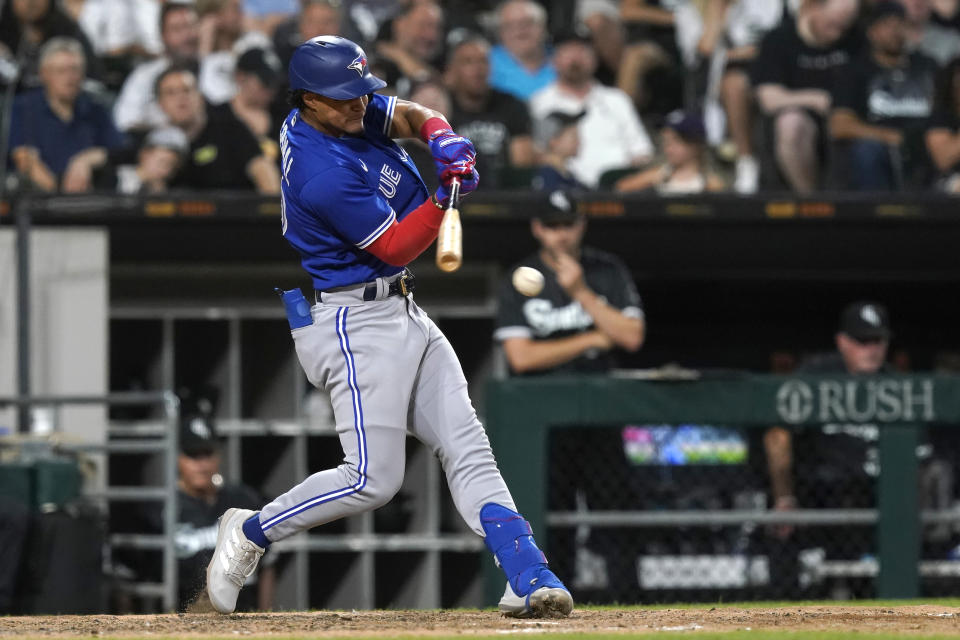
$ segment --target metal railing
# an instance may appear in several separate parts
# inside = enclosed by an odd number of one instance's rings
[[[882,375],[867,380],[842,376],[783,376],[734,374],[695,380],[654,381],[633,377],[572,376],[495,380],[488,386],[487,429],[501,470],[513,492],[515,501],[536,532],[548,527],[700,527],[756,525],[845,526],[875,526],[877,555],[869,570],[876,578],[877,596],[884,598],[917,597],[920,591],[920,576],[956,571],[956,564],[939,561],[934,565],[921,563],[921,529],[923,525],[960,523],[960,514],[955,510],[921,510],[917,491],[904,489],[920,486],[916,452],[921,424],[960,425],[960,377],[945,375]],[[646,424],[722,424],[757,430],[779,424],[808,429],[830,421],[878,425],[878,461],[883,471],[876,479],[877,509],[803,509],[776,512],[757,509],[564,512],[547,510],[548,432],[568,425],[592,429],[639,420]],[[836,397],[842,396],[856,407],[864,407],[863,399],[880,384],[903,393],[896,413],[837,415]],[[836,565],[831,571],[864,570],[858,567]],[[490,578],[488,596],[493,594],[499,580]]]
[[[104,443],[72,442],[61,439],[50,439],[47,443],[52,451],[68,453],[99,453],[123,455],[138,453],[163,454],[163,484],[159,486],[107,486],[102,490],[86,490],[83,495],[87,498],[101,502],[104,509],[112,502],[137,501],[159,501],[163,503],[163,535],[120,534],[109,536],[107,541],[111,548],[120,546],[162,551],[162,583],[132,583],[129,590],[137,594],[161,598],[164,610],[173,611],[177,605],[178,571],[174,537],[178,513],[177,472],[179,400],[173,392],[125,392],[102,395],[41,395],[6,397],[0,396],[0,407],[16,406],[22,415],[29,416],[33,407],[50,407],[54,409],[54,433],[58,432],[60,409],[66,405],[102,405],[106,407],[135,406],[161,406],[164,414],[165,429],[153,432],[156,438],[140,437],[129,439],[110,440],[109,436],[118,434],[112,431]]]
[[[730,509],[726,510],[708,510],[634,511],[552,511],[547,513],[546,522],[549,526],[564,527],[574,527],[584,525],[596,527],[657,527],[672,526],[695,527],[734,526],[749,523],[761,525],[836,526],[865,525],[877,525],[881,516],[878,509],[798,509],[790,511],[770,511],[746,509]],[[921,524],[949,524],[960,523],[960,510],[923,510],[919,515]]]

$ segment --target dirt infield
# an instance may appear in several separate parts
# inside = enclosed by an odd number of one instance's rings
[[[247,635],[318,636],[356,637],[407,635],[411,636],[503,634],[540,632],[621,633],[649,633],[659,631],[732,631],[739,630],[816,631],[903,634],[960,634],[960,608],[926,605],[904,607],[804,606],[758,609],[725,608],[644,610],[640,609],[580,609],[567,619],[523,621],[504,618],[492,611],[326,611],[307,613],[236,614],[228,616],[195,613],[127,616],[57,616],[0,618],[0,636],[66,637],[167,636],[191,637]]]

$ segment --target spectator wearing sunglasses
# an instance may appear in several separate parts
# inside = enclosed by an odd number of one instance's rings
[[[540,245],[539,250],[516,265],[534,268],[543,274],[545,282],[542,291],[528,298],[515,289],[510,278],[500,286],[494,339],[501,344],[511,373],[515,375],[538,375],[548,373],[606,373],[615,366],[615,350],[637,351],[644,341],[645,323],[641,301],[627,268],[616,256],[581,245],[587,221],[569,192],[555,191],[549,195],[549,204],[531,220],[531,232]]]

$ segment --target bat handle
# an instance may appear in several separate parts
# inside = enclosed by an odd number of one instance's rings
[[[460,179],[455,177],[451,179],[450,190],[450,195],[447,210],[452,209],[459,209],[460,189]]]

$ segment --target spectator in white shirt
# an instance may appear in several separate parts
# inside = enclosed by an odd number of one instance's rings
[[[653,156],[654,148],[629,97],[619,89],[602,85],[594,79],[597,63],[597,57],[588,38],[576,32],[570,32],[556,37],[553,61],[557,74],[557,80],[531,97],[530,108],[535,122],[541,121],[552,112],[575,114],[585,110],[586,114],[578,123],[581,141],[579,153],[570,164],[570,169],[578,180],[591,188],[597,186],[601,175],[608,170],[645,164]],[[538,136],[541,146],[544,141]]]
[[[86,0],[82,5],[77,21],[91,42],[98,55],[108,57],[134,56],[145,57],[155,57],[164,53],[159,31],[159,20],[161,0]]]
[[[198,15],[192,3],[182,2],[166,2],[161,9],[159,23],[164,49],[164,56],[138,65],[124,83],[114,107],[114,119],[119,129],[124,131],[153,129],[168,124],[167,119],[156,103],[154,89],[156,78],[172,63],[188,63],[197,64],[199,48]]]
[[[245,52],[254,48],[271,48],[270,40],[262,31],[246,31],[244,10],[240,0],[196,0],[196,5],[199,16],[200,34],[199,56],[202,61],[198,77],[199,87],[205,98],[213,104],[221,104],[230,100],[236,93],[234,75],[237,59]]]

